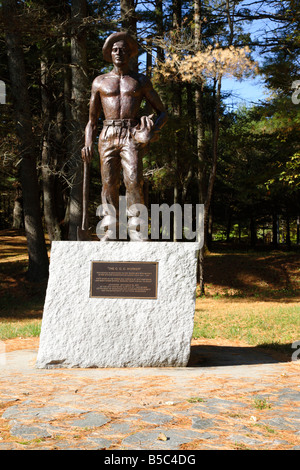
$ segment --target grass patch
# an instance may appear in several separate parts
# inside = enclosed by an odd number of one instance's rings
[[[262,410],[267,409],[271,409],[271,404],[267,401],[269,400],[262,398],[264,399],[258,398],[256,397],[254,400],[254,407],[257,409]]]
[[[189,399],[186,400],[190,403],[194,403],[205,402],[207,401],[203,398],[199,397],[192,397]]]
[[[284,345],[291,353],[291,344],[300,339],[300,305],[295,302],[286,303],[268,302],[256,302],[232,300],[228,301],[221,299],[203,299],[197,299],[193,338],[206,338],[211,339],[222,338],[235,341],[238,340],[253,346],[262,346],[282,349]]]
[[[196,321],[194,324],[193,337],[194,339],[201,338],[213,339],[217,337],[217,330],[214,326],[204,319],[203,320],[203,317],[201,321]]]
[[[251,448],[247,447],[245,444],[241,443],[239,443],[235,442],[234,445],[233,449],[236,450],[251,450]]]
[[[0,322],[0,340],[4,340],[19,337],[25,338],[30,337],[39,337],[41,329],[41,321],[34,320],[36,321],[28,321]]]
[[[269,433],[270,434],[277,434],[277,431],[275,429],[271,428],[267,425],[260,425],[261,429]]]

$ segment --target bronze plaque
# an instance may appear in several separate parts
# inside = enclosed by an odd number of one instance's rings
[[[90,297],[113,298],[157,299],[158,262],[107,262],[93,261],[91,269],[91,278]]]

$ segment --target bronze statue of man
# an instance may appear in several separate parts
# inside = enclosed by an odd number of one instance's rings
[[[135,204],[144,204],[143,185],[143,165],[142,158],[145,153],[148,144],[158,139],[158,133],[167,120],[166,112],[159,96],[153,87],[149,78],[130,69],[130,59],[138,54],[138,46],[135,40],[126,32],[119,32],[110,35],[106,40],[103,47],[103,56],[105,60],[113,63],[113,69],[108,73],[99,76],[93,81],[90,103],[89,120],[85,132],[85,146],[82,150],[82,157],[84,161],[90,163],[92,156],[93,142],[96,136],[98,120],[102,110],[105,118],[99,140],[99,148],[101,167],[102,189],[102,207],[109,205],[114,208],[117,221],[119,214],[119,198],[120,172],[122,167],[128,210]],[[143,98],[149,103],[157,114],[156,122],[152,121],[153,115],[149,116],[138,117]],[[108,228],[102,240],[111,240],[113,231],[109,229],[111,222],[116,220],[107,210],[101,224]],[[129,210],[128,217],[137,217],[140,215]],[[135,239],[139,239],[138,234],[135,232]]]

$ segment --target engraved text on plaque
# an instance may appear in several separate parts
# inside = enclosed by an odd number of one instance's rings
[[[91,278],[90,297],[117,298],[134,298],[157,299],[157,286],[158,266],[158,262],[107,262],[93,261],[91,269]]]

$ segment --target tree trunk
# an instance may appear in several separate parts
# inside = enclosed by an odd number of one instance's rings
[[[56,177],[54,172],[55,168],[55,156],[53,157],[53,153],[55,153],[54,144],[53,125],[51,117],[51,109],[50,86],[48,78],[48,65],[46,59],[42,59],[41,62],[41,94],[42,108],[43,130],[42,155],[42,170],[43,188],[44,214],[46,226],[50,242],[57,240],[61,240],[61,231],[57,215],[56,196],[56,187],[55,183]]]
[[[191,164],[186,175],[183,182],[182,189],[182,194],[181,196],[182,204],[185,204],[186,202],[187,195],[190,181],[192,180],[193,174],[193,169]]]
[[[199,204],[204,204],[205,200],[205,168],[204,145],[204,133],[203,110],[203,88],[202,84],[197,84],[195,92],[195,102],[196,124],[197,128],[196,133],[197,133],[196,140],[197,149],[198,165],[198,172],[197,179],[198,183],[199,199]]]
[[[137,20],[135,10],[135,0],[120,0],[121,15],[121,19],[122,29],[128,31],[129,34],[136,39],[137,37]],[[136,72],[138,72],[138,56],[136,56],[131,59],[130,64],[131,68]]]
[[[272,244],[274,248],[277,248],[278,246],[278,217],[276,213],[273,213],[272,224]]]
[[[290,228],[290,216],[288,212],[287,211],[286,218],[286,244],[289,251],[291,248]]]
[[[222,78],[220,75],[217,81],[216,101],[215,118],[214,122],[213,141],[213,156],[207,192],[205,203],[204,226],[206,228],[208,221],[208,215],[212,197],[213,193],[214,184],[216,176],[217,163],[218,151],[219,129],[220,125],[219,121],[220,117],[221,92],[221,84]]]
[[[159,38],[162,38],[164,33],[163,20],[163,0],[155,0],[155,4],[156,24],[156,33]],[[162,47],[157,47],[157,59],[158,63],[163,62],[164,62],[164,51]]]
[[[71,51],[72,73],[72,130],[71,139],[72,153],[71,157],[72,179],[72,184],[70,192],[69,221],[69,240],[77,240],[77,227],[81,226],[82,218],[82,167],[81,150],[84,145],[84,132],[88,119],[88,100],[87,96],[89,88],[87,81],[87,76],[86,72],[87,68],[86,33],[82,25],[83,20],[86,16],[87,9],[86,0],[73,0],[71,8],[72,21],[73,25],[71,36]]]
[[[23,206],[22,189],[20,183],[17,183],[14,185],[16,189],[16,193],[14,202],[13,215],[13,222],[12,226],[15,230],[16,229],[24,228],[24,221]]]
[[[182,114],[182,90],[183,86],[182,83],[178,83],[174,82],[172,87],[173,91],[173,95],[172,99],[173,105],[173,112],[175,117],[180,121]],[[178,195],[179,191],[178,186],[178,164],[180,149],[180,138],[176,132],[175,136],[174,149],[174,161],[173,163],[175,171],[174,183],[173,194],[173,200],[174,204],[178,204]],[[180,29],[182,21],[181,4],[181,0],[173,0],[173,6],[172,4],[173,12],[173,29]],[[178,221],[174,211],[173,228],[173,241],[176,242],[177,240],[178,227],[177,224]]]
[[[207,233],[206,238],[208,251],[212,249],[213,229],[213,212],[212,207],[213,205],[211,204],[209,212],[208,220]]]
[[[72,113],[71,109],[72,89],[72,77],[71,66],[67,65],[71,62],[70,53],[70,49],[68,46],[68,40],[67,35],[64,35],[62,39],[63,61],[65,65],[63,69],[63,95],[64,99],[63,101],[64,125],[65,139],[66,157],[66,162],[72,161]],[[63,239],[68,239],[68,235],[70,218],[70,194],[66,193],[65,196],[66,201],[64,214],[62,218],[63,219],[62,228],[62,235]],[[67,171],[67,181],[69,176]]]
[[[152,73],[152,69],[153,65],[152,60],[152,38],[148,37],[146,41],[147,46],[146,47],[146,76],[150,78],[151,80]],[[146,115],[149,115],[153,113],[153,109],[149,102],[147,100],[145,103],[144,110]]]
[[[187,99],[186,97],[186,101],[188,120],[188,126],[187,131],[188,135],[188,139],[192,146],[194,146],[195,139],[194,134],[195,113],[194,98],[193,92],[190,82],[185,84]],[[185,204],[190,183],[194,175],[194,164],[191,162],[185,177],[182,184],[182,193],[181,197],[182,201],[182,204]]]
[[[29,99],[23,52],[17,21],[17,0],[5,0],[3,3],[3,10],[4,16],[9,69],[11,84],[11,89],[14,105],[14,115],[16,122],[16,131],[18,136],[21,156],[20,171],[20,180],[22,188],[24,216],[25,231],[27,239],[27,245],[29,260],[27,275],[28,280],[33,281],[40,281],[47,278],[49,264],[42,223],[38,181],[36,167],[36,160]]]
[[[204,110],[203,101],[203,83],[199,82],[196,86],[195,95],[195,109],[197,130],[196,131],[196,141],[198,164],[197,178],[198,186],[198,194],[199,204],[204,204],[205,200],[205,176],[204,169],[205,165],[204,154],[204,121],[203,114]],[[195,33],[195,47],[196,51],[201,50],[202,41],[201,24],[201,8],[202,4],[201,0],[194,0],[194,11]],[[204,251],[205,250],[204,246],[199,250],[198,267],[198,278],[200,286],[200,295],[204,294]]]
[[[230,242],[230,236],[232,221],[232,210],[229,206],[227,221],[226,234],[226,242]]]
[[[131,35],[136,38],[136,34],[137,30],[136,28],[137,24],[137,20],[135,12],[135,0],[120,0],[121,16],[122,29],[126,30]]]
[[[204,203],[205,196],[204,191],[204,134],[203,103],[203,82],[201,81],[196,85],[195,94],[195,109],[197,128],[197,137],[196,141],[197,145],[197,152],[199,168],[198,176],[200,203]],[[196,51],[200,51],[202,46],[201,19],[201,0],[195,0],[194,5],[195,36],[195,47]]]
[[[180,0],[173,0],[172,4],[173,16],[173,22],[172,20],[173,27],[174,29],[178,28],[180,29],[181,28],[182,20],[182,1]]]
[[[256,244],[257,240],[256,223],[255,218],[252,216],[251,215],[250,222],[250,244],[252,248],[254,248]]]
[[[179,228],[177,224],[178,222],[177,215],[176,217],[176,213],[174,210],[173,227],[173,241],[176,242],[178,241],[177,236]],[[175,181],[173,191],[173,201],[174,205],[176,205],[178,204],[178,186],[177,181]],[[177,206],[173,206],[175,207]]]

